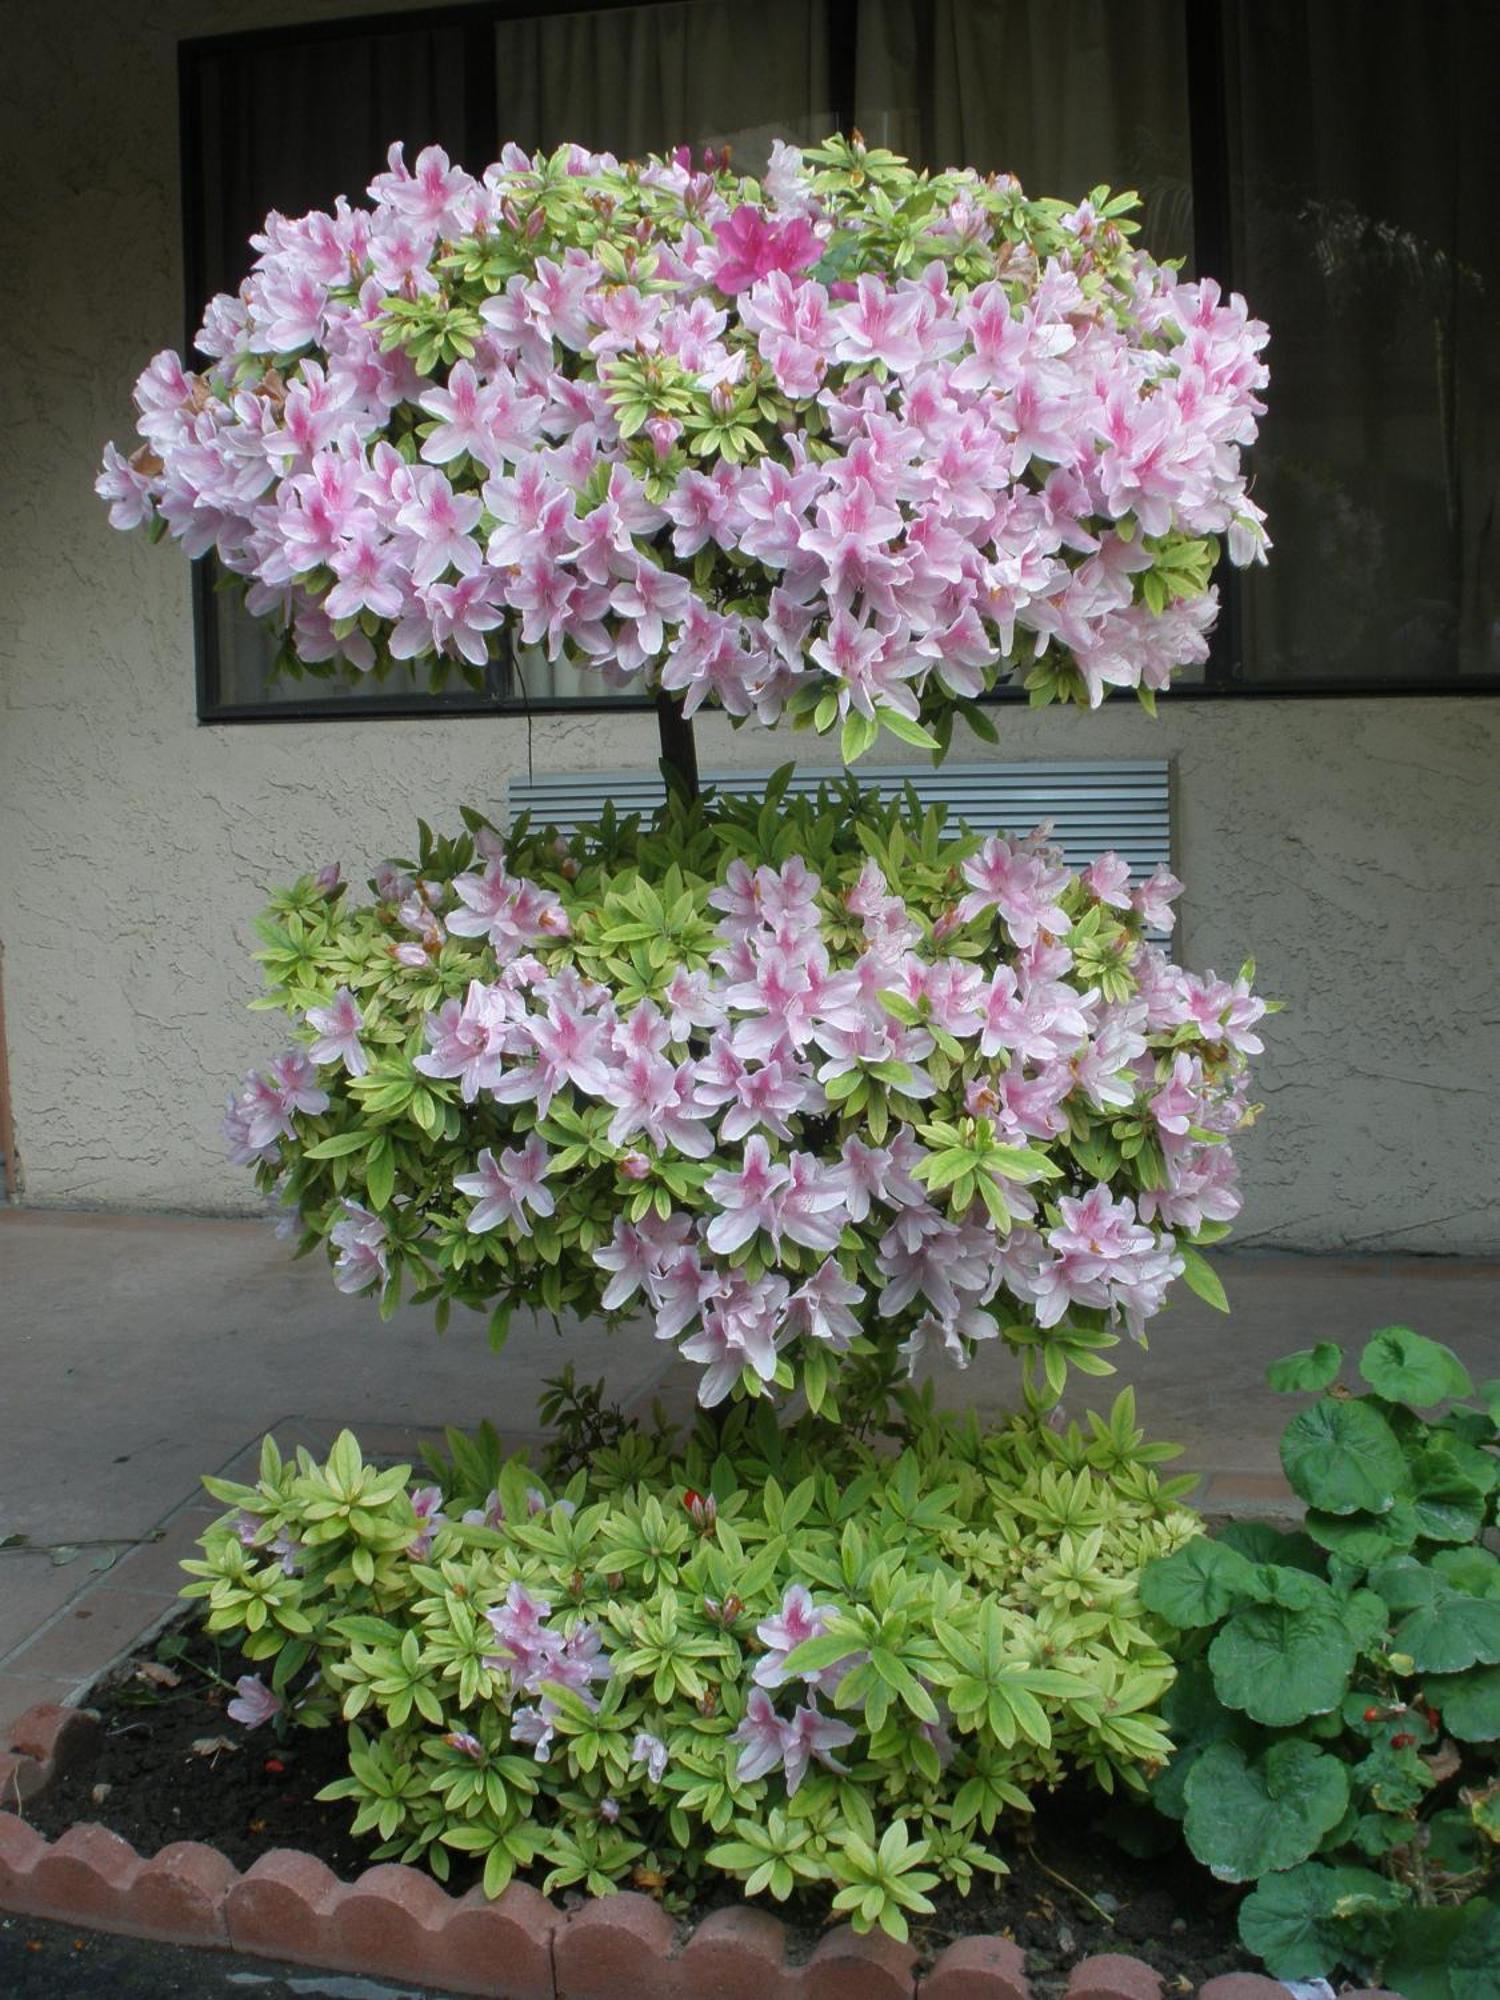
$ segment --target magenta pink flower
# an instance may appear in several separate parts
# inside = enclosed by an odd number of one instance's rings
[[[728,221],[714,223],[713,232],[720,254],[713,267],[713,282],[721,292],[734,296],[775,272],[796,273],[816,264],[823,249],[810,223],[802,216],[780,223],[771,221],[761,209],[742,203]]]

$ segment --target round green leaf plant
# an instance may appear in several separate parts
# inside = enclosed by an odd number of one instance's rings
[[[1453,1351],[1404,1327],[1386,1327],[1368,1340],[1358,1362],[1363,1394],[1341,1385],[1342,1352],[1326,1341],[1272,1366],[1273,1385],[1323,1393],[1287,1425],[1281,1453],[1290,1483],[1308,1509],[1299,1533],[1240,1523],[1149,1564],[1141,1583],[1143,1603],[1177,1628],[1180,1675],[1165,1705],[1178,1749],[1152,1788],[1157,1808],[1181,1823],[1190,1850],[1222,1880],[1255,1884],[1240,1910],[1241,1935],[1277,1978],[1300,1980],[1344,1970],[1420,2000],[1495,2000],[1500,1987],[1500,1567],[1493,1544],[1500,1513],[1500,1384],[1486,1384],[1477,1402],[1469,1375]]]

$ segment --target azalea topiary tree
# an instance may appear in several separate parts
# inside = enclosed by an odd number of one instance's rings
[[[285,671],[478,673],[507,644],[657,695],[671,794],[656,821],[504,830],[476,809],[354,892],[327,869],[278,894],[260,929],[270,1004],[291,1016],[293,1047],[231,1097],[225,1131],[309,1248],[325,1241],[343,1289],[485,1309],[497,1338],[516,1303],[618,1318],[692,1364],[705,1419],[689,1460],[671,1464],[617,1435],[570,1487],[535,1487],[537,1512],[583,1507],[594,1532],[516,1521],[521,1475],[448,1461],[434,1487],[367,1490],[372,1533],[345,1568],[305,1553],[336,1538],[324,1502],[362,1480],[358,1457],[268,1472],[207,1548],[214,1617],[277,1661],[279,1701],[316,1652],[322,1678],[306,1719],[382,1706],[389,1730],[350,1781],[384,1831],[429,1853],[451,1816],[390,1803],[422,1791],[424,1727],[472,1762],[592,1732],[555,1803],[560,1842],[598,1802],[600,1704],[640,1728],[663,1816],[642,1837],[685,1867],[695,1844],[668,1802],[675,1781],[715,1831],[811,1798],[806,1868],[721,1863],[757,1886],[830,1879],[858,1919],[897,1929],[923,1855],[954,1881],[975,1865],[960,1831],[1060,1773],[1046,1756],[965,1794],[1018,1741],[1051,1744],[1039,1698],[1083,1702],[1079,1760],[1132,1782],[1160,1736],[1097,1733],[1098,1702],[1147,1710],[1167,1685],[1125,1563],[1098,1569],[1117,1489],[1029,1622],[986,1609],[967,1463],[1027,1521],[1056,1508],[1040,1426],[1073,1367],[1098,1375],[1121,1332],[1140,1337],[1178,1279],[1223,1302],[1203,1255],[1239,1207],[1229,1136],[1250,1117],[1245,1071],[1265,1008],[1249,978],[1189,974],[1165,954],[1178,882],[1104,855],[1077,872],[1037,833],[980,841],[915,803],[881,804],[849,781],[816,797],[697,798],[690,720],[699,708],[832,734],[851,764],[882,732],[941,755],[958,716],[993,738],[982,696],[1018,676],[1037,703],[1159,691],[1207,650],[1217,559],[1263,560],[1267,543],[1240,464],[1260,411],[1265,331],[1208,279],[1191,284],[1135,247],[1132,197],[1029,201],[1011,178],[921,173],[855,139],[775,152],[762,182],[689,160],[507,153],[477,180],[429,149],[409,171],[397,146],[364,207],[267,222],[247,284],[207,310],[201,374],[159,355],[137,385],[142,446],[108,454],[98,485],[118,526],[151,525],[217,562],[279,635]],[[1032,1431],[1020,1457],[957,1444],[899,1385],[924,1355],[960,1364],[999,1338],[1023,1354]],[[810,1426],[839,1419],[859,1434],[894,1428],[916,1451],[885,1528],[850,1542],[843,1489],[867,1473],[849,1429],[828,1455],[846,1481],[803,1479],[796,1523],[758,1491]],[[1131,1444],[1104,1445],[1100,1478],[1128,1482],[1135,1555],[1189,1533]],[[495,1605],[486,1651],[434,1639],[428,1614],[443,1589]],[[663,1522],[685,1505],[715,1587],[680,1605]],[[877,1858],[871,1802],[921,1823],[898,1868]],[[339,1593],[359,1587],[362,1643],[385,1675],[349,1661]],[[533,1587],[562,1575],[574,1600],[544,1643]],[[533,1810],[484,1791],[497,1853]],[[648,1538],[640,1603],[619,1592],[636,1531]],[[809,1415],[780,1443],[773,1405],[795,1390]],[[1030,1703],[1023,1729],[996,1689],[1013,1668]],[[841,1812],[864,1847],[833,1857]]]

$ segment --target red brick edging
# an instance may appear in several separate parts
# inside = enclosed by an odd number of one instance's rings
[[[877,1932],[861,1937],[844,1924],[827,1933],[803,1965],[789,1962],[787,1931],[771,1912],[748,1905],[714,1912],[679,1948],[674,1920],[651,1898],[631,1891],[592,1901],[565,1915],[532,1887],[515,1882],[493,1903],[476,1888],[456,1898],[421,1871],[404,1865],[375,1865],[347,1885],[311,1855],[284,1849],[267,1852],[243,1875],[216,1849],[194,1842],[175,1842],[145,1860],[123,1839],[96,1823],[76,1824],[50,1843],[20,1816],[27,1802],[96,1744],[100,1722],[92,1711],[42,1703],[11,1725],[0,1758],[0,1911],[191,1946],[229,1948],[245,1954],[412,1982],[502,2000],[1031,2000],[1022,1951],[1001,1936],[965,1937],[946,1947],[927,1972],[917,1974],[915,1951]],[[1163,1980],[1138,1958],[1108,1954],[1083,1960],[1070,1974],[1066,2000],[1164,2000]],[[1234,1974],[1207,1981],[1197,2000],[1286,2000],[1286,1987],[1260,1975]],[[1400,2000],[1368,1991],[1345,2000]]]

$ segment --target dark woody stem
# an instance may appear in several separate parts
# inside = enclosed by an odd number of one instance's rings
[[[667,692],[657,690],[656,703],[662,761],[680,781],[689,799],[696,799],[699,795],[697,754],[693,722],[684,714],[681,701]]]

